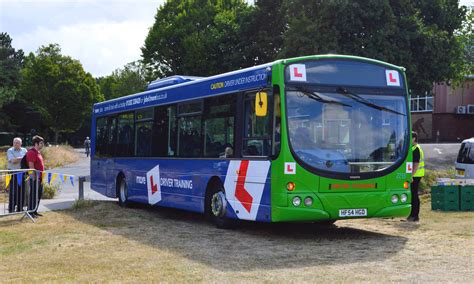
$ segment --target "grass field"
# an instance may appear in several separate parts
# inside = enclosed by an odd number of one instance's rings
[[[203,219],[202,215],[167,209],[131,208],[120,208],[113,202],[84,202],[76,206],[74,210],[47,213],[35,224],[25,220],[20,222],[17,217],[0,218],[0,282],[89,281],[107,281],[134,282],[151,280],[165,282],[340,282],[366,281],[373,282],[399,281],[416,282],[470,282],[474,277],[473,263],[474,231],[473,212],[462,212],[450,213],[430,211],[425,196],[419,224],[402,222],[398,219],[349,220],[337,222],[335,226],[324,228],[309,224],[270,224],[244,223],[236,230],[218,230]]]
[[[71,146],[67,145],[61,145],[57,147],[44,147],[41,151],[44,161],[46,170],[51,168],[60,167],[78,161],[79,155]],[[6,149],[5,151],[0,151],[0,170],[7,168]]]

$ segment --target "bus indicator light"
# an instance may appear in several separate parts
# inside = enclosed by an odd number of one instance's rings
[[[408,189],[409,187],[409,182],[405,181],[403,187],[405,188],[403,189]]]
[[[295,188],[295,184],[292,182],[288,182],[286,186],[288,191],[293,191]]]

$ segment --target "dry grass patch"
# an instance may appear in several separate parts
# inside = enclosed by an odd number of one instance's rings
[[[71,146],[67,145],[61,145],[57,147],[45,147],[41,152],[45,162],[45,168],[50,169],[59,167],[79,161],[79,155]]]
[[[255,282],[344,282],[355,281],[384,282],[388,281],[431,282],[461,282],[474,277],[472,269],[472,254],[474,243],[473,213],[463,212],[454,213],[432,212],[425,198],[419,224],[402,222],[398,219],[349,220],[340,222],[329,228],[316,227],[310,224],[272,224],[244,223],[236,230],[220,230],[207,223],[201,215],[166,209],[140,209],[120,208],[113,202],[90,202],[78,205],[75,210],[47,213],[35,224],[15,218],[0,219],[0,273],[3,281],[37,282],[52,281],[128,281],[132,282],[156,280],[166,282]]]

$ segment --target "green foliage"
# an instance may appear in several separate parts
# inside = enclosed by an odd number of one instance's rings
[[[53,199],[61,188],[62,187],[58,184],[50,184],[46,183],[44,184],[43,185],[43,192],[42,199]]]
[[[427,190],[431,188],[431,186],[437,185],[437,179],[440,178],[455,178],[455,170],[453,169],[439,170],[433,170],[425,169],[425,176],[421,179],[419,187],[419,190],[422,191]]]
[[[336,1],[320,1],[286,0],[285,5],[287,20],[287,28],[284,33],[284,42],[279,57],[299,56],[311,54],[330,53],[348,54],[369,57],[389,62],[406,67],[411,89],[416,93],[423,93],[431,90],[433,82],[445,81],[456,76],[456,65],[462,49],[454,35],[454,31],[460,27],[465,15],[465,7],[458,7],[458,0],[436,1],[425,0],[419,1],[400,0],[394,1],[381,1],[377,0],[359,1],[340,0]]]
[[[106,100],[120,97],[143,91],[146,89],[147,83],[145,76],[145,70],[143,65],[139,62],[133,62],[128,64],[122,69],[118,69],[108,76],[97,79],[100,89]]]
[[[93,102],[103,101],[103,97],[99,90],[99,88],[91,74],[84,71],[80,62],[69,57],[61,55],[61,51],[59,45],[55,44],[51,44],[47,46],[43,46],[37,51],[37,55],[30,53],[26,60],[25,67],[22,71],[23,77],[21,84],[21,94],[25,100],[31,102],[38,111],[45,122],[56,134],[56,140],[59,132],[74,132],[79,128],[86,117],[90,114]]]
[[[458,0],[422,0],[418,1],[404,0],[366,0],[362,1],[338,0],[333,1],[279,0],[273,1],[257,0],[254,6],[249,6],[241,1],[233,0],[177,0],[167,2],[159,8],[155,17],[156,20],[147,37],[142,52],[143,60],[147,67],[147,79],[177,74],[206,76],[283,58],[315,54],[335,53],[356,55],[378,59],[406,67],[411,89],[418,94],[430,91],[434,82],[446,81],[459,75],[466,61],[462,51],[466,49],[455,35],[455,31],[461,28],[467,9],[459,4]],[[469,23],[462,29],[472,34],[472,17]],[[464,40],[465,46],[471,46],[468,41]]]
[[[142,52],[143,61],[147,68],[147,79],[151,80],[156,78],[175,74],[207,76],[232,70],[248,65],[249,57],[244,53],[247,43],[241,36],[242,32],[243,21],[249,20],[251,9],[244,0],[177,0],[167,2],[159,8],[155,17],[156,20],[147,37]]]
[[[11,44],[12,40],[7,33],[2,32],[0,35],[0,127],[3,131],[12,129],[12,126],[10,122],[10,116],[5,113],[4,105],[8,104],[14,100],[18,90],[19,83],[21,78],[20,74],[20,70],[22,67],[24,58],[23,51],[14,49]]]
[[[462,54],[459,59],[459,61],[455,65],[458,69],[457,75],[453,80],[454,86],[458,86],[465,82],[465,77],[474,74],[474,26],[474,10],[470,10],[465,20],[462,25],[461,29],[456,32],[456,38],[462,48]]]
[[[4,92],[1,88],[10,87],[14,88],[19,86],[20,76],[20,70],[22,66],[24,57],[22,50],[15,50],[11,44],[12,40],[8,34],[4,32],[0,33],[0,100],[3,91]]]

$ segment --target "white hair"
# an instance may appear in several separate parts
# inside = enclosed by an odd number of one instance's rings
[[[16,137],[13,139],[13,143],[17,141],[20,143],[22,143],[22,139],[18,137]]]

